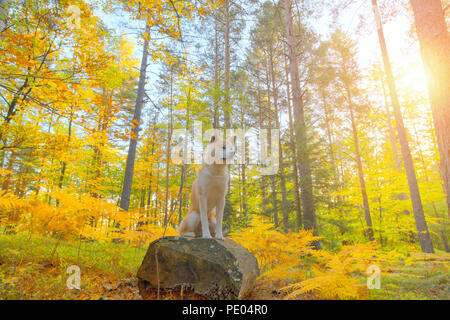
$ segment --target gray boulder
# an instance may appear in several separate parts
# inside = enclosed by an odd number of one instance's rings
[[[254,282],[259,273],[257,260],[249,251],[237,243],[229,239],[222,241],[214,239],[175,237],[165,237],[152,242],[149,247],[137,274],[140,294],[145,299],[227,299],[243,299],[251,290]]]

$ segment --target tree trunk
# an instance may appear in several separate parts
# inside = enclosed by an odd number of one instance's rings
[[[141,114],[144,102],[145,84],[148,54],[148,40],[144,40],[142,59],[140,69],[140,73],[137,96],[134,113],[130,140],[125,170],[125,174],[120,204],[120,208],[125,211],[128,211],[130,202],[132,184],[135,158],[140,125]],[[146,32],[149,32],[149,27],[146,25]]]
[[[279,224],[278,210],[277,203],[277,198],[276,193],[277,195],[276,186],[275,175],[271,175],[270,179],[271,179],[272,198],[272,202],[273,216],[275,228],[277,228]],[[270,116],[270,107],[271,101],[270,97],[269,70],[266,60],[266,77],[267,99],[267,109],[266,111],[269,116],[268,117],[268,122],[270,128],[271,126],[272,120]],[[270,129],[268,132],[268,145],[270,146],[272,145],[271,141],[272,137]]]
[[[170,166],[171,148],[171,144],[173,124],[173,69],[172,67],[170,78],[170,95],[169,114],[168,135],[166,155],[166,167],[165,194],[164,217],[164,227],[166,227],[168,222],[168,206],[169,188]]]
[[[308,151],[306,127],[304,116],[304,109],[299,76],[298,64],[294,33],[293,30],[291,0],[284,0],[285,8],[285,18],[286,36],[292,85],[293,96],[294,118],[296,130],[296,137],[299,148],[297,149],[298,154],[301,184],[300,183],[304,220],[305,229],[313,229],[313,234],[318,235],[317,225],[315,211],[313,193],[312,178]],[[320,249],[320,241],[314,243],[315,248]]]
[[[432,201],[431,203],[433,210],[434,215],[437,221],[438,227],[440,233],[444,248],[446,252],[450,252],[450,249],[448,243],[447,237],[445,231],[445,225],[441,226],[441,220],[443,221],[439,214],[439,213],[434,202]],[[416,127],[414,126],[415,139],[417,146],[419,154],[420,159],[422,164],[425,177],[425,179],[428,183],[429,179],[428,174],[428,169],[424,158],[422,149]]]
[[[383,91],[383,95],[385,100],[386,120],[388,125],[389,131],[389,136],[391,144],[393,155],[394,153],[395,167],[397,171],[401,171],[401,165],[398,152],[397,145],[397,140],[394,129],[392,123],[392,118],[391,111],[390,111],[387,97],[387,93],[386,93],[384,81],[381,78],[381,82]]]
[[[66,168],[66,164],[65,160],[62,164],[61,173],[60,175],[58,187],[61,188],[62,188],[64,180]],[[72,111],[69,116],[69,120],[68,135],[68,140],[70,143],[72,132],[72,124],[73,118],[72,120],[73,115]]]
[[[326,132],[327,137],[329,146],[329,150],[330,158],[332,164],[334,176],[334,180],[337,187],[339,184],[339,173],[337,169],[335,154],[333,146],[333,135],[331,125],[330,113],[327,101],[326,100],[326,95],[323,89],[320,89],[320,95],[322,100],[324,111],[325,118]]]
[[[230,0],[225,0],[225,65],[225,78],[224,99],[225,97],[224,113],[225,129],[231,129],[231,121],[230,117],[231,111],[230,82],[230,38],[231,28],[230,21],[231,23],[230,10]],[[228,226],[231,218],[231,209],[230,192],[228,192],[225,197],[225,204],[224,209],[223,220]],[[228,190],[232,191],[231,190],[231,179],[228,180]]]
[[[372,0],[373,8],[377,25],[379,39],[387,80],[389,89],[394,110],[397,130],[399,138],[404,165],[406,170],[413,210],[420,245],[423,252],[434,253],[433,246],[426,222],[416,176],[414,165],[410,151],[407,138],[397,94],[386,45],[383,30],[376,0]]]
[[[286,192],[286,178],[284,168],[284,163],[282,147],[281,140],[281,133],[278,138],[279,150],[279,166],[280,174],[279,172],[280,179],[282,199],[281,207],[283,215],[283,228],[286,233],[289,231],[289,214],[287,206],[288,204]],[[272,89],[274,110],[275,126],[277,129],[281,130],[279,118],[278,101],[278,90],[276,84],[276,76],[274,70],[273,59],[273,55],[270,49],[269,63],[272,82]]]
[[[358,173],[363,201],[363,205],[365,214],[365,218],[367,226],[367,235],[370,241],[374,240],[373,230],[371,216],[368,199],[365,182],[363,170],[359,145],[359,140],[357,131],[357,127],[354,115],[353,108],[353,104],[349,86],[346,86],[348,100],[351,119],[352,131],[354,140],[355,152],[355,161],[356,159]]]
[[[214,111],[213,128],[217,129],[219,126],[219,71],[219,51],[218,30],[218,23],[216,18],[215,20],[215,46],[214,67]]]
[[[231,110],[230,101],[230,43],[230,34],[231,30],[230,23],[230,0],[225,0],[225,59],[225,89],[224,95],[225,101],[224,112],[225,128],[231,128],[230,113],[230,108]]]
[[[296,231],[298,232],[302,227],[302,213],[300,196],[299,191],[300,189],[299,184],[298,171],[298,167],[296,159],[297,150],[296,145],[294,141],[295,137],[292,112],[291,103],[288,66],[286,60],[285,61],[286,87],[287,101],[289,121],[289,132],[290,144],[293,156],[293,160],[292,162],[293,168],[292,168],[294,176],[294,186],[295,190],[294,190],[296,210]]]
[[[410,0],[414,13],[416,29],[420,43],[422,59],[425,69],[432,112],[440,156],[440,164],[441,176],[444,182],[444,186],[447,197],[448,215],[450,218],[450,93],[449,89],[450,79],[450,39],[444,14],[440,0]]]
[[[9,5],[10,0],[0,0],[0,33],[4,31],[7,27],[8,21],[8,17],[9,9],[10,3]]]
[[[179,209],[178,216],[179,220],[178,223],[180,223],[182,219],[183,197],[183,190],[184,184],[186,177],[186,163],[183,163],[181,170],[181,179],[178,198],[179,198]],[[189,87],[186,98],[186,117],[185,124],[187,132],[189,132],[190,122],[190,118],[191,96],[191,91],[190,87],[191,83],[189,83]],[[184,150],[187,150],[187,137],[184,137]],[[186,161],[188,156],[189,158],[189,155],[184,154],[185,159]]]
[[[246,216],[248,212],[247,197],[246,175],[246,165],[244,160],[244,163],[238,165],[243,169],[240,173],[241,180],[242,184],[242,208],[244,216]],[[240,122],[241,128],[245,128],[245,106],[243,101],[241,104],[241,124]],[[245,158],[245,153],[244,156]]]
[[[160,170],[160,164],[158,161],[157,170],[156,185],[155,196],[155,200],[153,216],[156,218],[157,216],[158,207],[158,203],[159,195],[158,196],[159,188]]]
[[[150,167],[149,178],[148,190],[147,201],[147,217],[149,216],[150,210],[151,201],[152,195],[152,188],[153,170],[153,163]],[[154,142],[155,138],[154,137],[154,132],[152,136],[152,141],[151,146],[152,144],[151,153],[152,158],[154,154],[155,143]]]
[[[261,99],[260,84],[259,71],[257,71],[257,98],[259,121],[259,123],[260,133],[262,128],[263,129],[264,125],[263,112],[262,108]],[[264,175],[260,175],[260,179],[262,196],[262,205],[263,213],[265,213],[267,209],[266,204],[266,188],[265,177]]]
[[[242,198],[243,214],[246,216],[248,212],[247,196],[246,179],[246,164],[242,164]]]
[[[6,170],[11,171],[12,171],[13,167],[14,164],[17,156],[17,152],[12,150],[9,158],[8,163]],[[11,176],[12,175],[8,174],[4,177],[3,176],[4,180],[2,186],[2,190],[8,190],[10,187],[10,180]]]

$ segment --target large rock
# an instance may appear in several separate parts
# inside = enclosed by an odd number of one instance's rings
[[[259,274],[258,263],[254,256],[246,249],[237,243],[229,239],[223,241],[212,239],[173,237],[164,237],[151,243],[137,274],[140,293],[144,299],[167,298],[178,299],[243,299],[250,292],[254,281]]]

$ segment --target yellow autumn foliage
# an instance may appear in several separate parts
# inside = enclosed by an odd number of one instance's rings
[[[303,276],[299,270],[301,258],[310,255],[314,251],[311,246],[312,242],[321,238],[312,235],[312,231],[301,230],[297,233],[290,232],[286,234],[273,229],[273,225],[268,223],[261,216],[253,216],[251,223],[249,227],[232,233],[229,237],[245,246],[257,259],[262,273],[262,277],[269,279],[286,278],[297,278]]]
[[[378,243],[372,242],[342,247],[337,253],[324,250],[316,250],[312,249],[312,243],[320,238],[313,236],[311,231],[302,230],[298,233],[283,233],[277,230],[261,216],[253,216],[248,227],[234,232],[230,235],[232,239],[240,243],[256,256],[261,272],[260,280],[267,280],[265,287],[272,281],[282,280],[290,285],[285,285],[281,290],[285,299],[294,299],[305,294],[310,294],[319,299],[367,299],[369,291],[365,282],[370,265],[379,266],[382,277],[397,276],[396,271],[399,261],[404,261],[404,266],[426,263],[429,267],[433,264],[446,267],[449,258],[441,255],[412,253],[403,253],[399,251],[383,251]]]
[[[311,292],[318,298],[329,299],[351,299],[364,298],[366,294],[364,287],[351,275],[357,272],[364,272],[375,258],[376,244],[371,243],[345,247],[337,254],[321,250],[312,249],[312,243],[320,238],[312,236],[312,231],[306,231],[302,230],[298,233],[282,233],[274,229],[272,225],[266,222],[260,216],[254,216],[250,227],[244,229],[231,235],[233,239],[247,247],[257,258],[261,271],[261,278],[269,280],[275,280],[279,279],[288,280],[292,283],[282,289],[286,299],[293,299],[303,294]]]
[[[172,226],[162,227],[163,216],[149,216],[142,214],[137,210],[122,212],[118,206],[105,200],[96,198],[89,195],[76,195],[60,189],[56,189],[51,194],[53,201],[52,205],[34,195],[27,198],[20,198],[13,194],[4,192],[0,194],[0,222],[21,231],[27,231],[31,234],[56,234],[66,239],[80,238],[99,240],[111,240],[119,237],[124,241],[136,246],[144,244],[163,236],[178,235],[177,231]]]
[[[339,252],[335,253],[321,250],[313,253],[319,260],[311,268],[313,276],[310,278],[287,286],[282,289],[287,294],[285,299],[293,299],[304,293],[312,292],[315,296],[325,299],[365,299],[367,296],[367,286],[356,278],[357,275],[365,275],[366,271],[370,265],[378,263],[379,264],[384,260],[380,258],[378,253],[379,245],[372,243],[353,245],[355,246],[344,246]]]

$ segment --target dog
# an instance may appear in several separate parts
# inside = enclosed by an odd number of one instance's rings
[[[177,230],[181,236],[192,237],[212,238],[212,236],[220,240],[224,240],[222,229],[223,214],[225,202],[225,197],[228,191],[228,186],[229,178],[227,162],[233,159],[236,152],[236,136],[234,135],[225,140],[224,140],[216,134],[212,135],[208,144],[202,166],[198,172],[197,177],[193,182],[190,196],[191,204],[189,211],[181,222]]]

